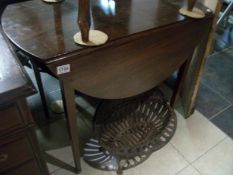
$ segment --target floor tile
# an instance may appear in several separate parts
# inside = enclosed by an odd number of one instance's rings
[[[182,156],[174,149],[174,147],[169,144],[167,145],[158,151],[152,154],[150,158],[140,165],[132,169],[130,169],[124,172],[125,175],[145,175],[143,174],[149,175],[153,175],[157,174],[162,175],[174,175],[188,165],[188,161],[187,163]]]
[[[232,102],[233,102],[233,76],[229,76],[233,74],[233,48],[227,48],[229,49],[225,49],[222,51],[214,54],[209,57],[206,64],[205,69],[202,80],[203,84],[213,89],[220,94],[226,99]]]
[[[70,145],[69,141],[69,137],[67,129],[67,125],[65,119],[61,119],[47,126],[45,126],[36,129],[36,134],[40,145],[43,150],[51,150],[60,148],[65,147]]]
[[[197,111],[195,111],[193,115],[189,118],[185,120],[179,113],[176,113],[178,118],[178,121],[177,130],[174,136],[171,141],[171,142],[174,146],[184,157],[188,162],[191,162],[195,160],[201,156],[207,151],[218,143],[226,137],[226,135],[219,129],[211,123],[201,114]]]
[[[64,113],[60,114],[57,114],[53,112],[49,111],[50,115],[49,114],[49,119],[47,119],[46,120],[44,111],[32,111],[32,116],[37,126],[40,127],[47,126],[51,124],[52,123],[56,122],[57,120],[64,119],[65,117]]]
[[[195,106],[198,111],[202,113],[205,117],[210,118],[215,114],[219,112],[231,104],[221,96],[208,87],[201,83],[198,93],[196,101],[196,106]]]
[[[232,175],[233,173],[233,142],[231,138],[226,138],[225,140],[212,149],[199,159],[193,163],[193,166],[203,175]]]
[[[47,93],[55,91],[60,90],[60,84],[58,80],[59,79],[57,79],[46,73],[41,73],[42,83],[43,83],[44,91]]]
[[[70,146],[69,136],[67,128],[67,123],[65,118],[63,118],[47,126],[43,126],[37,129],[36,131],[37,137],[42,148],[47,151],[62,148],[68,146]],[[78,113],[77,121],[77,125],[79,130],[80,144],[81,149],[87,140],[88,140],[92,133],[92,127],[87,123],[92,121],[85,120],[84,122],[83,118],[85,118],[82,113]]]
[[[228,55],[230,59],[233,59],[232,55],[233,53],[233,45],[232,45],[226,49],[223,50],[223,54],[224,52],[227,57]],[[233,30],[232,33],[233,35]]]
[[[46,97],[49,110],[49,117],[51,118],[47,119],[45,118],[43,108],[41,103],[41,99],[39,95],[40,94],[36,94],[27,98],[27,101],[33,117],[36,123],[40,126],[47,125],[57,120],[65,117],[65,114],[63,113],[56,113],[51,110],[50,106],[53,102],[57,100],[61,100],[62,98],[60,90],[58,90],[46,94]],[[87,117],[90,121],[92,119],[96,109],[100,101],[95,99],[93,100],[89,98],[87,100],[86,97],[79,96],[75,99],[77,106],[76,105],[78,111],[84,114],[86,119]]]
[[[33,69],[30,68],[26,66],[24,66],[24,68],[27,73],[35,86],[38,87],[36,81]]]
[[[43,86],[45,93],[47,93],[55,91],[60,89],[60,85],[58,79],[57,79],[50,75],[46,73],[42,72],[40,73],[43,85]],[[37,87],[37,85],[33,69],[29,68],[25,66],[25,69],[33,82],[36,87]]]
[[[228,44],[221,40],[221,36],[216,35],[216,44],[215,42],[214,50],[218,52],[228,47]]]
[[[225,111],[221,113],[214,118],[212,120],[213,123],[223,131],[227,134],[233,139],[233,106],[232,106]]]
[[[27,98],[28,103],[31,110],[32,111],[39,111],[43,110],[42,105],[41,99],[39,93],[36,94]],[[49,93],[46,93],[46,101],[48,105],[49,106],[52,102],[56,100],[60,100],[62,99],[61,95],[61,91],[59,90],[55,91]]]
[[[33,95],[28,97],[27,100],[28,105],[31,111],[33,112],[37,112],[42,110],[43,108],[42,109],[42,104],[41,99],[39,93],[37,93]]]
[[[175,175],[201,175],[196,169],[191,166],[189,166],[180,172]]]
[[[61,167],[53,165],[53,164],[47,162],[46,164],[48,168],[48,170],[50,174],[57,170],[61,168]]]
[[[47,155],[52,157],[47,158],[49,159],[50,158],[52,164],[53,159],[52,158],[53,156],[54,160],[58,159],[56,160],[65,161],[63,162],[68,164],[72,163],[74,160],[72,154],[72,150],[70,146],[67,146],[65,147],[60,148],[47,151],[46,152]]]
[[[28,98],[27,99],[28,104],[32,113],[32,115],[35,121],[39,126],[48,125],[48,124],[53,122],[59,119],[64,118],[64,113],[58,114],[53,112],[50,108],[50,104],[56,100],[60,100],[61,99],[61,95],[60,91],[56,91],[49,93],[46,95],[49,112],[49,119],[46,119],[45,116],[43,108],[41,103],[41,99],[39,95],[40,94],[35,94],[35,95]]]
[[[48,166],[49,172],[53,172],[58,169],[68,165],[72,162],[73,162],[73,157],[71,149],[69,136],[67,128],[66,120],[65,119],[61,119],[49,125],[50,126],[46,126],[39,128],[37,128],[36,133],[39,143],[41,147],[44,152],[44,156]],[[80,116],[77,119],[77,124],[79,129],[80,145],[80,152],[82,156],[82,151],[85,143],[89,139],[92,134],[91,128],[82,120],[83,116],[78,115]]]
[[[113,172],[109,171],[104,171],[98,170],[93,168],[87,164],[82,160],[81,159],[82,173],[80,174],[85,175],[116,175],[116,172],[112,171]],[[76,173],[71,170],[70,170],[66,167],[63,168],[58,170],[52,173],[52,175],[77,175]],[[72,163],[71,166],[74,166],[74,163]]]
[[[124,175],[145,175],[143,174],[149,175],[153,175],[157,174],[162,175],[174,175],[179,171],[188,165],[188,164],[178,152],[169,144],[160,150],[152,154],[149,159],[148,158],[145,162],[138,166],[134,168],[127,170],[124,171]],[[116,175],[116,172],[112,172],[102,171],[95,169],[91,167],[82,161],[82,174],[85,175]],[[58,169],[60,170],[54,172],[53,175],[73,175],[75,174],[71,172],[64,169]]]

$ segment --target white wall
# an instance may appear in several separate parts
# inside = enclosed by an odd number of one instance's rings
[[[221,0],[200,0],[198,1],[203,3],[214,12],[216,8],[217,2]]]

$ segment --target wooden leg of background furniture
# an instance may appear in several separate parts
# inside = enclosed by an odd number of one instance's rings
[[[60,82],[62,94],[64,106],[64,109],[66,116],[68,127],[69,135],[70,133],[71,144],[74,160],[76,173],[81,173],[80,156],[79,141],[79,137],[77,124],[76,117],[76,112],[75,95],[75,91],[68,83],[63,81],[64,80],[60,80]]]
[[[31,61],[33,68],[36,80],[38,86],[39,92],[41,98],[42,104],[46,119],[49,119],[49,113],[48,106],[47,104],[44,90],[41,77],[39,69],[37,65],[32,61]]]

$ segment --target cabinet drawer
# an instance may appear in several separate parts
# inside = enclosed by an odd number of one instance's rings
[[[0,174],[5,171],[16,166],[21,164],[31,159],[33,159],[32,151],[31,150],[30,145],[26,137],[21,137],[20,139],[9,142],[0,146]]]
[[[6,133],[11,129],[13,129],[24,125],[23,123],[23,119],[21,117],[20,110],[19,112],[18,108],[16,104],[9,106],[3,109],[0,109],[0,135],[4,135]]]
[[[26,164],[21,165],[21,166],[11,170],[3,174],[6,175],[40,175],[40,173],[39,169],[34,161],[29,161],[31,162],[27,162]]]

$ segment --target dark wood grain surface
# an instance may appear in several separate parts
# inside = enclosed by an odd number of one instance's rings
[[[58,76],[65,79],[72,84],[75,89],[92,96],[101,98],[114,99],[123,98],[133,96],[146,91],[158,85],[167,78],[189,58],[192,56],[195,47],[202,36],[202,25],[204,25],[207,20],[198,21],[178,23],[172,26],[148,33],[141,34],[141,35],[134,38],[130,38],[130,42],[122,42],[116,43],[110,47],[101,49],[101,50],[84,55],[81,59],[76,59],[76,55],[70,57],[73,61],[66,60],[56,63],[48,65],[51,71],[56,75],[57,66],[69,64],[72,71],[69,73]]]
[[[110,99],[123,98],[139,94],[156,86],[164,80],[178,68],[191,56],[195,48],[202,36],[203,24],[210,21],[211,13],[207,13],[206,9],[199,5],[207,15],[204,19],[198,20],[187,18],[180,15],[178,11],[181,7],[186,5],[185,0],[123,0],[113,1],[95,0],[91,1],[92,28],[102,31],[109,35],[109,40],[105,45],[97,47],[86,47],[75,44],[73,40],[73,36],[79,29],[76,21],[78,12],[77,1],[67,0],[59,4],[47,4],[41,1],[36,0],[13,5],[8,7],[3,14],[2,19],[3,28],[9,39],[27,54],[32,56],[32,60],[38,64],[47,68],[50,73],[72,84],[73,88],[91,96]],[[57,74],[57,67],[69,64],[71,68],[70,72],[60,75]]]
[[[48,4],[38,0],[34,0],[8,6],[2,17],[2,24],[4,30],[13,43],[17,45],[22,49],[46,63],[57,58],[65,54],[70,53],[75,51],[80,53],[89,48],[76,45],[73,41],[73,36],[79,29],[76,21],[78,12],[77,5],[77,1],[73,0],[67,0],[59,4]],[[91,28],[100,30],[106,33],[110,38],[108,43],[114,42],[116,40],[153,29],[185,20],[186,18],[178,13],[179,8],[184,4],[185,0],[126,0],[110,1],[115,3],[115,7],[108,4],[103,0],[91,0],[92,22]]]

